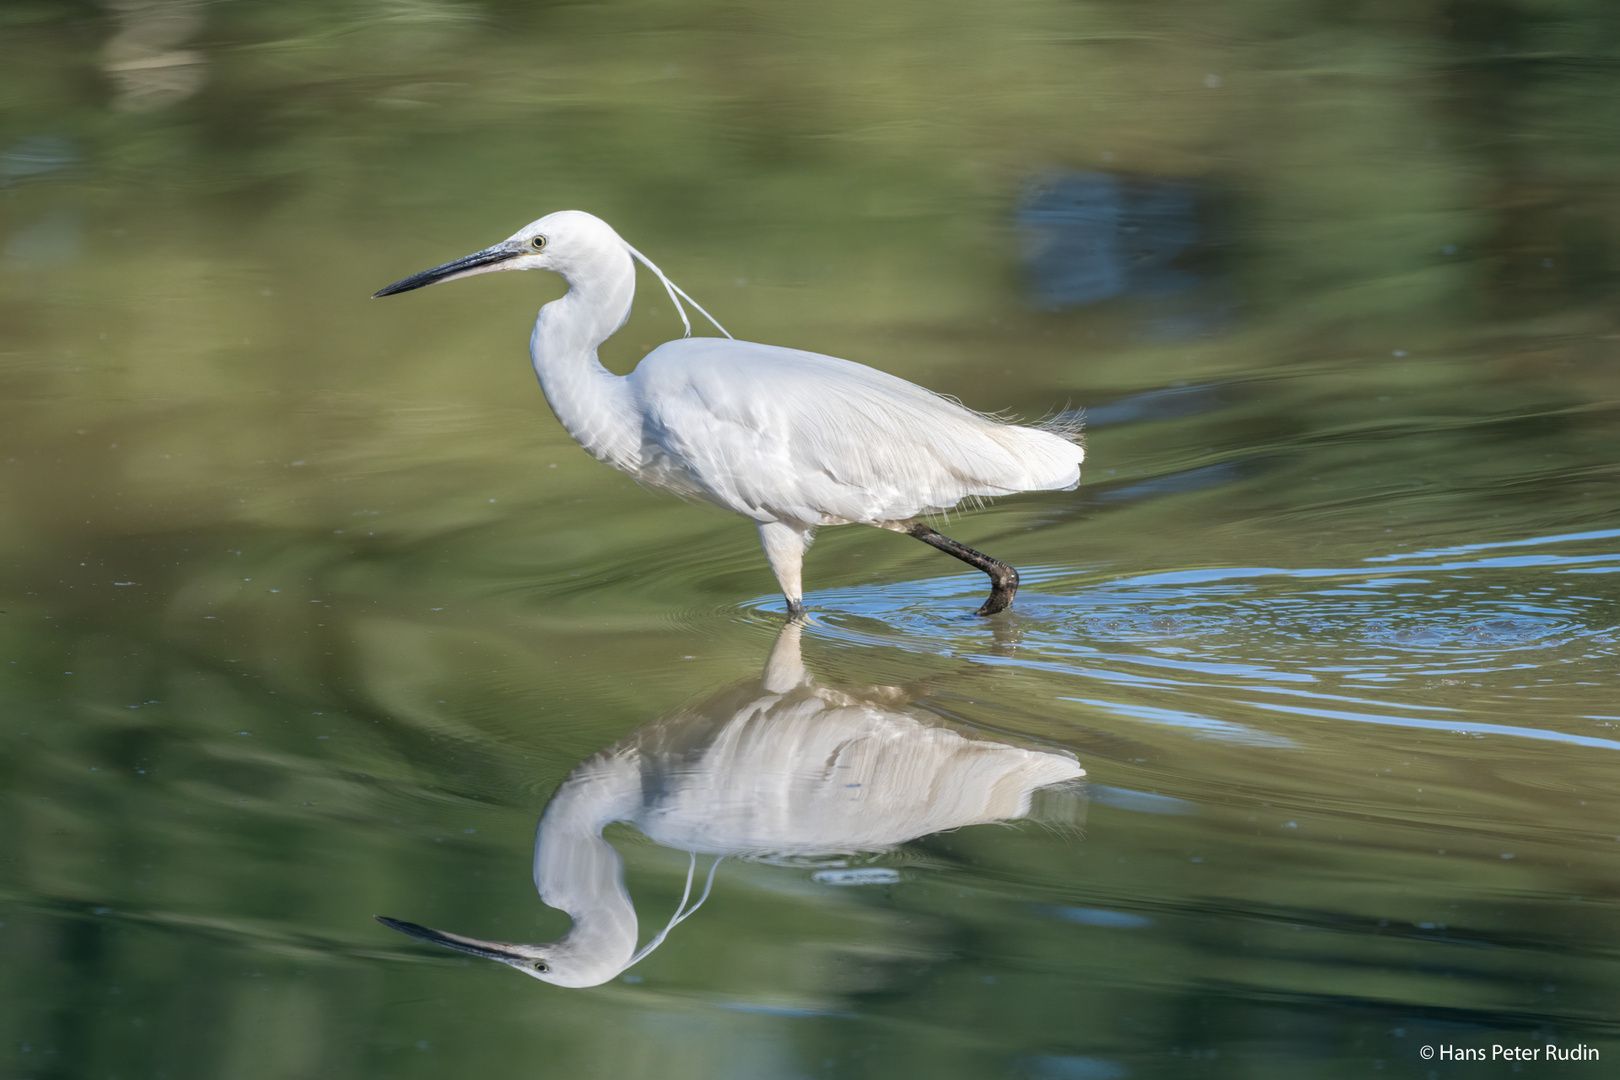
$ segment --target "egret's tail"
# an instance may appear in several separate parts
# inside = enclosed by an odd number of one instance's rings
[[[1071,490],[1080,483],[1080,466],[1084,459],[1084,449],[1080,442],[1080,425],[1078,417],[1060,423],[1047,421],[1035,426],[998,425],[993,434],[1010,452],[1024,476],[1018,483],[1006,485],[1014,490]]]
[[[1029,426],[1061,437],[1077,445],[1082,445],[1084,425],[1084,409],[1073,408],[1064,410]]]

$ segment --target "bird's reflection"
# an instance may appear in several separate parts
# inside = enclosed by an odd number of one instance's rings
[[[744,683],[646,726],[579,765],[556,792],[542,815],[535,842],[534,879],[543,902],[570,915],[573,927],[556,943],[520,944],[479,940],[379,916],[386,925],[424,940],[501,962],[544,981],[567,987],[598,986],[639,961],[700,904],[713,883],[713,866],[698,902],[687,908],[694,881],[668,925],[638,949],[637,915],[625,887],[621,857],[601,835],[605,825],[627,821],[660,845],[716,858],[730,855],[799,858],[880,851],[940,830],[1024,817],[1036,789],[1073,780],[1085,774],[1072,755],[962,736],[923,711],[910,709],[901,688],[841,690],[815,684],[800,655],[800,624],[790,622],[781,633],[760,680]]]

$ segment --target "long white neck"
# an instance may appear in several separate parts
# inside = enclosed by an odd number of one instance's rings
[[[638,924],[635,910],[624,884],[622,859],[600,833],[612,821],[633,817],[641,798],[637,758],[607,752],[581,765],[556,793],[542,817],[536,836],[534,880],[543,902],[570,915],[573,927],[554,945],[554,971],[567,971],[579,986],[596,985],[613,977],[629,965],[637,947]]]
[[[532,364],[554,413],[573,438],[598,459],[630,471],[640,455],[641,431],[626,381],[600,365],[596,349],[628,319],[635,288],[635,266],[627,250],[615,245],[591,251],[590,257],[559,271],[571,287],[563,297],[541,308],[530,341]]]

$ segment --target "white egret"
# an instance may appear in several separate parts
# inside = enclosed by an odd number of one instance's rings
[[[531,944],[481,940],[381,916],[377,920],[413,937],[509,965],[529,976],[564,987],[587,987],[607,982],[646,956],[708,897],[719,859],[728,856],[801,859],[886,850],[929,833],[1030,816],[1037,789],[1073,785],[1085,772],[1069,752],[967,737],[941,725],[935,715],[909,707],[901,688],[837,689],[815,685],[800,659],[800,623],[791,620],[777,641],[761,679],[747,682],[646,726],[577,766],[549,801],[536,831],[533,877],[542,901],[569,914],[573,925],[558,942]],[[638,914],[625,887],[622,858],[602,835],[605,825],[628,821],[655,843],[694,854],[683,897],[667,925],[638,949]],[[688,909],[697,852],[716,857],[700,899]]]
[[[543,216],[496,245],[394,283],[374,295],[380,297],[472,275],[505,270],[546,269],[563,276],[570,291],[540,310],[530,341],[532,361],[545,395],[562,426],[592,455],[642,481],[719,505],[753,520],[792,616],[802,615],[802,559],[819,526],[860,523],[906,533],[987,573],[993,590],[977,614],[992,615],[1012,603],[1019,580],[1014,568],[943,535],[917,518],[949,510],[964,500],[1077,486],[1083,457],[1075,424],[1016,425],[979,413],[903,379],[854,362],[798,350],[737,340],[601,219],[577,210]],[[629,318],[635,283],[635,258],[662,280],[686,325],[688,337],[658,346],[628,376],[614,376],[597,359],[597,348]],[[691,337],[683,297],[725,334],[724,338]]]

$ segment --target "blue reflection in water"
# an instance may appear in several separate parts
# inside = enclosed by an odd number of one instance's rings
[[[1369,562],[1381,562],[1443,557],[1472,553],[1485,550],[1531,546],[1578,541],[1620,538],[1620,528],[1532,537],[1515,540],[1477,543],[1399,553],[1371,556],[1363,560]]]
[[[1020,1062],[1020,1073],[1043,1080],[1120,1080],[1131,1075],[1131,1070],[1122,1064],[1095,1057],[1044,1055],[1025,1059]]]
[[[1087,789],[1087,796],[1091,802],[1119,809],[1161,815],[1183,815],[1195,813],[1198,807],[1196,803],[1175,797],[1091,783]]]
[[[1195,730],[1200,737],[1219,740],[1239,745],[1287,748],[1295,745],[1293,740],[1244,725],[1224,721],[1189,711],[1080,697],[1064,697],[1059,700],[1067,700],[1091,706],[1102,711],[1146,722]]]
[[[1153,338],[1180,339],[1206,332],[1225,321],[1229,305],[1205,287],[1213,282],[1207,268],[1193,265],[1209,259],[1208,199],[1198,185],[1190,180],[1074,171],[1049,173],[1028,187],[1016,220],[1024,241],[1023,257],[1032,304],[1054,312],[1132,296],[1154,302],[1142,327]]]
[[[1075,688],[1053,694],[1092,713],[1187,731],[1200,740],[1284,749],[1297,743],[1297,726],[1285,735],[1265,719],[1322,721],[1571,745],[1597,751],[1620,750],[1605,716],[1535,720],[1479,715],[1473,701],[1459,702],[1451,687],[1478,687],[1494,677],[1510,692],[1532,668],[1569,664],[1595,685],[1620,654],[1620,631],[1610,599],[1591,595],[1590,574],[1620,569],[1612,529],[1369,556],[1358,565],[1293,567],[1254,565],[1181,569],[1077,584],[1070,595],[1044,591],[1062,580],[1061,568],[1028,567],[1012,648],[986,641],[979,627],[946,623],[937,614],[947,590],[970,587],[953,578],[862,591],[859,604],[845,604],[837,591],[819,597],[817,631],[831,637],[973,656],[977,663],[1038,671]],[[1370,689],[1404,685],[1401,697],[1381,700]],[[1111,790],[1092,785],[1091,801],[1111,804]],[[1157,694],[1152,706],[1139,700],[1145,690]],[[839,606],[862,619],[838,618]]]
[[[816,871],[811,878],[818,883],[845,886],[874,885],[888,885],[897,884],[900,879],[899,872],[891,868],[881,867],[869,867],[849,869],[827,869]]]
[[[62,171],[77,163],[80,157],[69,140],[54,136],[35,135],[19,138],[0,152],[0,188],[31,180],[41,179]]]
[[[1118,503],[1203,490],[1233,483],[1256,471],[1253,463],[1224,462],[1185,470],[1122,486],[1097,490],[1091,494],[1091,501],[1098,504]]]
[[[1086,407],[1084,415],[1087,428],[1095,428],[1117,424],[1151,422],[1182,419],[1218,410],[1228,403],[1222,399],[1222,385],[1214,383],[1176,386],[1145,391],[1103,404],[1091,404]]]
[[[1198,282],[1194,273],[1171,265],[1198,239],[1194,188],[1188,182],[1155,178],[1123,179],[1100,171],[1053,174],[1031,185],[1018,219],[1026,240],[1025,258],[1036,303],[1053,310],[1084,305],[1130,293],[1165,295],[1188,290]]]
[[[1036,910],[1041,914],[1078,924],[1113,929],[1144,929],[1154,927],[1157,921],[1150,917],[1112,910],[1067,906],[1037,905]]]

